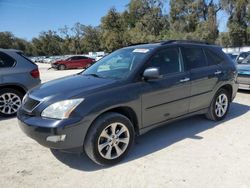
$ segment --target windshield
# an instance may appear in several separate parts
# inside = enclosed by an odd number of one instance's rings
[[[250,64],[250,55],[246,57],[242,62],[242,64]]]
[[[133,72],[136,67],[143,59],[149,51],[149,49],[121,49],[114,52],[100,60],[87,69],[81,74],[85,75],[89,75],[97,77],[105,78],[122,79],[126,78]]]

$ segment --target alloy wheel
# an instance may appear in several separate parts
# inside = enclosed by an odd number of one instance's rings
[[[130,136],[128,128],[123,124],[121,123],[113,123],[109,125],[101,132],[101,133],[98,139],[98,151],[102,157],[109,160],[117,158],[123,154],[126,150],[129,144]]]
[[[226,94],[223,93],[219,95],[216,100],[215,107],[215,114],[219,117],[223,117],[227,111],[228,105],[228,98]]]
[[[1,95],[0,96],[0,112],[7,115],[15,114],[17,112],[21,105],[21,99],[17,94],[13,93],[5,93]]]

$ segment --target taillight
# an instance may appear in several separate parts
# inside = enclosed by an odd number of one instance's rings
[[[35,69],[30,72],[30,73],[33,78],[40,78],[40,74],[38,69]]]

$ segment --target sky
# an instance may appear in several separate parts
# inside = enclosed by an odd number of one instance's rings
[[[12,32],[15,36],[29,40],[33,38],[38,36],[40,32],[50,30],[56,30],[65,26],[66,25],[72,27],[77,21],[85,25],[89,25],[96,26],[100,24],[101,19],[108,11],[111,7],[115,7],[120,13],[125,9],[128,4],[130,0],[0,0],[0,31],[8,31]],[[226,31],[226,14],[222,12],[218,15],[218,19],[220,26],[220,31]],[[168,9],[168,6],[165,7]]]

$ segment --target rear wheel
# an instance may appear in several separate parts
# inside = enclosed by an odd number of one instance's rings
[[[10,117],[15,116],[18,110],[21,106],[21,102],[23,97],[23,94],[17,90],[9,88],[5,88],[7,89],[1,89],[0,92],[0,116],[6,117]]]
[[[64,65],[59,65],[58,68],[58,70],[65,70],[66,68],[66,66]]]
[[[134,141],[134,131],[133,126],[129,119],[121,114],[115,113],[107,113],[100,116],[93,124],[88,132],[85,140],[84,147],[86,153],[89,157],[92,160],[96,163],[102,165],[113,165],[121,161],[125,157],[132,145]]]
[[[230,106],[230,102],[229,95],[228,91],[224,89],[220,89],[216,94],[213,99],[211,105],[210,105],[208,113],[206,115],[207,118],[212,120],[217,121],[224,119],[228,112],[228,110]]]

